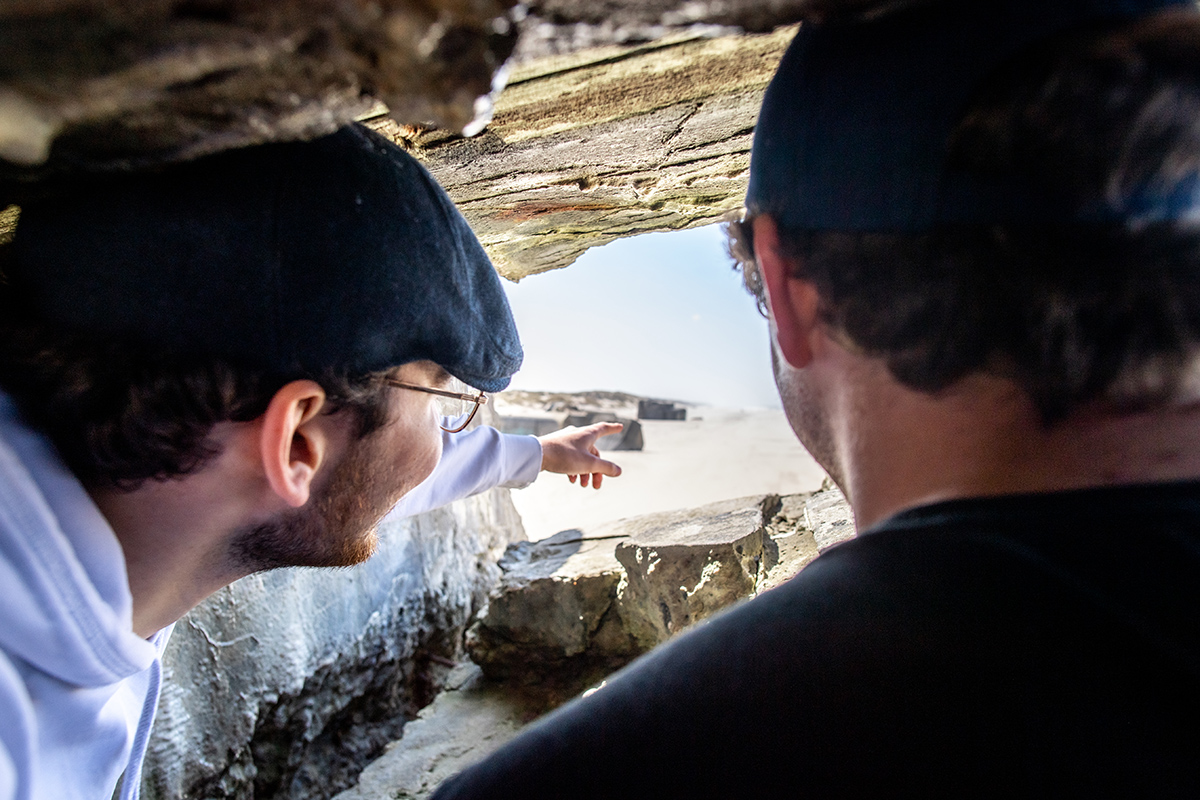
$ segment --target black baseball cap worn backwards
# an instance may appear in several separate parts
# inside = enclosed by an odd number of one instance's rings
[[[151,343],[185,354],[216,356],[286,375],[319,374],[327,369],[358,376],[419,360],[432,360],[465,383],[486,391],[501,391],[521,364],[523,350],[499,277],[470,228],[444,191],[417,161],[386,139],[360,126],[351,126],[315,141],[265,145],[208,157],[164,171],[96,184],[65,197],[22,207],[9,279],[45,319],[67,329]]]
[[[1177,219],[1182,214],[1195,214],[1195,198],[1168,193],[1138,195],[1111,207],[1064,208],[1014,179],[973,177],[946,166],[948,142],[975,91],[998,66],[1038,40],[1083,27],[1131,20],[1170,8],[1195,9],[1193,0],[945,0],[858,20],[803,23],[766,91],[754,138],[746,205],[751,213],[768,213],[785,228],[866,232],[920,232],[940,224],[1014,222],[1102,222],[1138,216],[1147,221]]]

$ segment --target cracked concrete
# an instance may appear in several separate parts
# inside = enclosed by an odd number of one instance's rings
[[[36,191],[27,180],[50,173],[68,175],[53,191],[69,191],[71,173],[86,169],[129,169],[273,139],[315,137],[357,116],[422,159],[459,205],[503,275],[512,279],[568,265],[590,247],[643,232],[681,229],[712,223],[740,205],[747,181],[750,142],[762,91],[794,29],[755,35],[668,25],[646,30],[648,38],[516,59],[505,70],[506,88],[476,110],[475,99],[488,93],[490,76],[513,41],[480,37],[479,31],[510,15],[509,0],[489,0],[473,15],[447,17],[470,45],[453,60],[421,59],[364,21],[332,14],[332,0],[291,0],[260,12],[228,0],[214,0],[213,7],[236,6],[225,19],[190,20],[162,0],[114,22],[128,52],[118,65],[91,53],[99,21],[71,29],[81,51],[73,55],[52,47],[40,62],[15,55],[7,67],[0,58],[0,209]],[[410,37],[438,27],[400,0],[390,0],[383,12]],[[14,34],[5,46],[20,54],[22,29],[0,9],[0,31]],[[477,113],[492,120],[479,136],[464,139],[457,131]],[[804,2],[783,3],[775,18],[790,22]],[[650,20],[652,3],[634,4],[622,11]],[[0,217],[0,242],[12,233],[12,213]],[[66,25],[47,12],[27,25]],[[147,37],[147,27],[162,23],[159,38]]]
[[[693,622],[731,603],[748,600],[791,578],[819,554],[813,531],[804,527],[809,519],[844,538],[854,532],[849,508],[839,490],[827,488],[813,494],[746,498],[710,507],[707,519],[701,509],[678,512],[673,526],[667,513],[621,521],[603,530],[625,528],[625,535],[570,530],[554,540],[512,545],[505,559],[506,575],[491,601],[508,594],[503,610],[484,612],[482,625],[508,621],[511,644],[522,637],[521,631],[556,614],[562,588],[589,576],[624,574],[626,563],[643,579],[658,582],[659,589],[675,586],[682,574],[694,595],[711,583],[742,589],[709,596],[711,608],[689,620]],[[603,685],[604,675],[630,660],[632,654],[607,662],[607,670],[596,670],[601,661],[567,663],[539,660],[548,646],[544,630],[536,647],[507,653],[513,660],[503,670],[483,652],[484,670],[470,663],[457,667],[446,681],[448,689],[404,729],[403,736],[363,771],[358,784],[334,800],[423,800],[443,781],[498,749],[536,718],[591,686]],[[749,589],[722,571],[753,556],[745,545],[757,536],[762,544],[755,582]],[[609,614],[598,609],[618,604],[617,596],[598,598],[592,617]],[[712,559],[709,551],[721,543],[732,545],[724,558]],[[624,544],[630,557],[619,564],[611,550]],[[503,682],[487,677],[501,675]]]
[[[838,489],[826,488],[813,494],[756,496],[618,520],[590,528],[566,530],[542,541],[513,543],[500,561],[502,579],[490,592],[487,605],[467,633],[466,650],[490,679],[532,685],[597,677],[615,669],[691,625],[727,607],[784,583],[834,543],[853,537],[855,531],[850,508]]]
[[[789,28],[765,35],[710,38],[682,36],[652,45],[574,53],[557,65],[540,62],[514,71],[510,84],[498,99],[494,119],[483,134],[472,139],[447,138],[380,120],[372,125],[413,149],[454,198],[503,275],[512,279],[568,265],[590,247],[642,232],[683,229],[713,223],[740,206],[746,187],[752,131],[762,92],[794,30]]]

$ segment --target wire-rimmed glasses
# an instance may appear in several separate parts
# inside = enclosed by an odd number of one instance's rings
[[[435,396],[439,414],[443,419],[439,427],[449,433],[456,433],[466,428],[475,416],[480,406],[488,401],[486,396],[483,392],[467,393],[445,390],[409,383],[391,378],[384,378],[386,385],[427,393]]]

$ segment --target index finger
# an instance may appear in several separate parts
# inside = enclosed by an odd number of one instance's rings
[[[614,422],[599,422],[588,426],[587,429],[590,433],[594,433],[597,438],[621,432],[624,427],[624,423]]]

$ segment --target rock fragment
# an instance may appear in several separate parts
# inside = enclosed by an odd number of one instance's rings
[[[580,668],[585,660],[590,664],[612,660],[627,660],[638,652],[622,629],[613,607],[622,572],[613,552],[614,539],[606,536],[589,537],[577,530],[567,530],[540,542],[521,542],[510,546],[501,562],[502,580],[489,596],[487,609],[467,633],[466,646],[471,656],[492,679],[531,678]]]
[[[487,607],[467,633],[467,650],[490,678],[530,683],[574,680],[581,674],[595,675],[617,667],[717,611],[786,582],[825,549],[855,535],[851,511],[838,489],[830,489],[811,495],[759,496],[719,502],[707,506],[619,520],[587,530],[570,529],[540,542],[520,542],[509,546],[500,564],[502,578],[490,595]]]
[[[807,528],[805,509],[810,495],[790,495],[781,498],[779,506],[768,523],[767,534],[764,538],[764,562],[767,571],[757,588],[760,593],[784,584],[819,556],[819,550],[812,531]]]
[[[523,681],[572,680],[575,673],[613,670],[687,626],[757,592],[764,570],[764,521],[779,504],[774,496],[755,496],[702,507],[620,520],[586,531],[568,530],[540,542],[511,544],[500,564],[503,578],[490,594],[487,608],[467,634],[467,650],[491,679]]]
[[[625,571],[626,579],[618,591],[619,609],[625,627],[641,648],[649,649],[685,627],[755,593],[763,565],[764,498],[727,501],[694,509],[648,515],[625,521],[623,531],[629,537],[618,542],[614,551]]]
[[[480,760],[512,738],[541,708],[515,693],[485,682],[477,665],[467,664],[455,669],[447,680],[446,690],[404,728],[402,739],[389,744],[385,752],[363,771],[356,786],[335,796],[334,800],[381,800],[395,798],[422,798],[430,795],[439,784],[462,769]]]
[[[813,494],[805,503],[805,525],[812,532],[818,548],[822,552],[842,542],[855,537],[856,531],[852,512],[843,494],[834,486]]]

